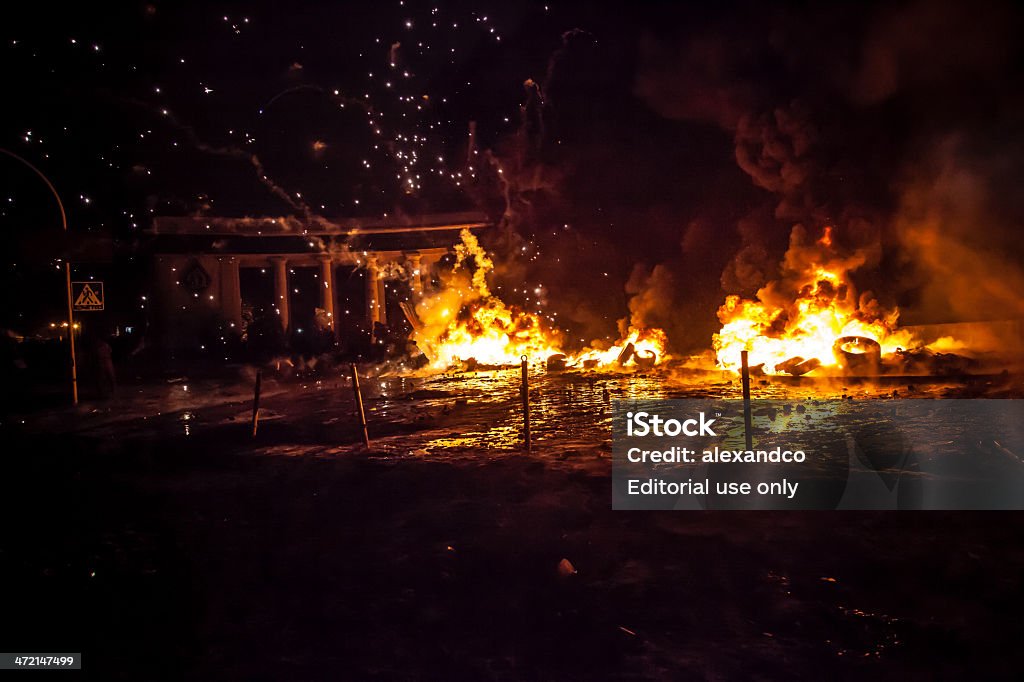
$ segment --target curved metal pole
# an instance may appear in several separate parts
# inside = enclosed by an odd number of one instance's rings
[[[71,365],[72,398],[74,406],[78,404],[77,370],[74,335],[73,302],[72,294],[70,261],[65,258],[65,273],[67,300],[67,311],[70,349]],[[4,148],[0,148],[0,152],[22,163],[30,169],[41,178],[55,198],[60,211],[63,231],[67,232],[68,228],[65,209],[59,195],[50,180],[35,166],[20,156]]]

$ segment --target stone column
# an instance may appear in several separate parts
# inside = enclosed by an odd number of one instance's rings
[[[335,294],[333,276],[333,263],[330,254],[319,254],[318,259],[321,265],[321,278],[322,282],[321,287],[320,307],[325,311],[331,329],[336,332],[336,328],[334,312],[335,308],[334,304],[335,298]]]
[[[377,320],[386,326],[387,325],[386,302],[386,294],[385,285],[386,281],[382,274],[378,274],[377,283],[377,300],[378,304],[377,311]]]
[[[369,256],[366,262],[365,282],[366,300],[366,315],[368,324],[372,335],[373,324],[380,320],[379,314],[382,308],[382,304],[379,287],[379,280],[380,274],[378,261],[375,256]]]
[[[406,254],[406,260],[408,264],[410,287],[412,294],[417,297],[423,294],[423,274],[421,258],[421,254],[415,252]]]
[[[289,299],[287,269],[287,258],[282,256],[272,256],[269,259],[273,266],[274,272],[274,283],[275,287],[274,300],[275,306],[279,316],[282,328],[287,335],[290,323],[289,310]]]
[[[437,269],[438,257],[431,255],[427,257],[426,263],[421,260],[421,265],[420,269],[421,273],[421,278],[425,289],[430,287],[434,278],[437,273]]]
[[[226,320],[234,324],[236,329],[240,330],[242,323],[242,304],[240,286],[239,261],[235,256],[222,258],[220,263],[221,299],[221,310]]]

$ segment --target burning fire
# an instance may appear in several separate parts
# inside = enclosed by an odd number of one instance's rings
[[[764,373],[775,374],[796,367],[808,371],[817,367],[832,368],[842,364],[836,346],[850,353],[862,353],[865,344],[848,341],[843,337],[863,337],[878,343],[882,356],[916,345],[909,331],[897,329],[899,310],[883,311],[869,293],[859,296],[849,275],[867,261],[863,253],[844,258],[835,252],[831,227],[826,227],[820,239],[809,244],[802,228],[794,229],[782,268],[782,277],[759,290],[754,301],[731,294],[717,312],[723,327],[712,339],[719,368],[738,370],[741,364],[741,350],[749,350],[749,366],[763,365]]]
[[[445,369],[472,360],[485,365],[518,364],[522,355],[535,359],[546,359],[552,356],[565,355],[565,365],[593,368],[612,364],[649,366],[665,358],[666,339],[662,330],[629,328],[618,343],[604,350],[589,348],[576,354],[565,353],[563,335],[545,325],[540,315],[507,304],[489,291],[487,277],[494,269],[494,263],[471,232],[464,230],[455,249],[456,263],[440,289],[423,297],[414,308],[421,324],[414,332],[414,340],[429,359],[433,369]]]
[[[666,334],[660,329],[645,329],[641,330],[631,326],[621,340],[605,350],[590,348],[586,349],[574,357],[572,361],[586,366],[593,361],[598,366],[606,366],[618,361],[619,356],[632,344],[636,357],[632,360],[636,364],[643,364],[648,359],[653,358],[657,361],[662,361],[667,357],[665,349],[667,344]]]

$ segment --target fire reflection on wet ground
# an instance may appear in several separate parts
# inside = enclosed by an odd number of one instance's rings
[[[360,381],[374,450],[383,455],[444,455],[448,450],[519,451],[523,439],[519,368],[469,372],[443,373],[424,376],[373,376],[371,371]],[[741,399],[741,382],[731,372],[545,372],[540,364],[530,369],[531,425],[537,450],[606,448],[610,445],[612,401],[623,400],[695,398],[733,400]],[[27,427],[117,434],[121,438],[151,433],[192,435],[242,425],[251,418],[252,387],[244,381],[191,381],[181,379],[159,387],[124,388],[116,400],[86,405],[76,411],[26,416]],[[285,443],[290,435],[312,451],[341,452],[357,444],[353,429],[356,420],[350,380],[342,372],[305,379],[264,380],[260,414],[261,429],[275,430],[274,445]],[[810,401],[909,398],[1002,398],[1024,396],[1024,384],[1018,375],[984,375],[957,381],[923,377],[881,377],[870,381],[836,378],[764,377],[753,382],[752,397],[756,400]]]
[[[117,619],[100,618],[91,648],[100,659],[127,641],[146,654],[148,642],[182,641],[181,658],[192,677],[315,679],[328,667],[341,678],[409,678],[426,668],[446,679],[748,678],[755,671],[765,679],[998,677],[1014,671],[1021,608],[1019,518],[1013,514],[614,512],[610,509],[608,419],[615,398],[738,397],[739,382],[727,374],[696,379],[655,374],[533,374],[531,392],[536,440],[533,453],[520,449],[519,372],[507,370],[425,378],[368,378],[365,383],[372,448],[359,445],[349,384],[340,377],[289,383],[265,382],[265,411],[256,440],[248,432],[251,385],[196,382],[127,398],[56,424],[27,417],[23,430],[34,455],[8,459],[6,501],[46,512],[31,536],[16,536],[22,561],[0,569],[6,582],[29,585],[23,599],[44,603],[56,586],[74,586],[76,613],[90,614],[93,593]],[[772,382],[755,385],[755,398],[883,397],[908,387]],[[914,394],[938,398],[964,386],[920,384]],[[1014,390],[1012,384],[984,388],[989,393]],[[150,607],[162,612],[161,624],[152,624]],[[572,563],[573,572],[559,572],[562,558]]]
[[[394,377],[367,379],[363,385],[375,451],[397,457],[404,454],[448,456],[452,449],[492,451],[519,451],[523,445],[519,369],[441,375],[423,378]],[[540,453],[550,450],[605,451],[610,447],[612,403],[617,400],[700,398],[734,400],[742,398],[740,380],[730,373],[706,373],[682,376],[665,373],[545,373],[539,370],[530,376],[530,417],[534,444]],[[960,397],[969,395],[1010,396],[1016,390],[1008,380],[982,377],[973,390],[962,384],[939,381],[897,381],[862,383],[837,380],[789,380],[782,378],[764,379],[753,388],[754,400],[839,400]],[[305,391],[314,391],[308,402],[317,404],[312,415],[333,422],[351,421],[351,393],[342,381],[335,386],[307,385]],[[301,420],[307,400],[289,393],[289,412]]]

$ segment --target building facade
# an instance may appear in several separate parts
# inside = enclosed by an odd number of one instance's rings
[[[297,218],[156,217],[153,224],[154,247],[152,309],[152,334],[159,346],[177,349],[203,349],[226,331],[241,334],[257,315],[273,315],[287,340],[309,332],[329,330],[342,343],[368,337],[378,323],[388,327],[401,320],[415,299],[435,284],[440,262],[452,252],[462,230],[478,232],[489,225],[483,213],[434,214],[389,221],[348,220],[307,222]]]

